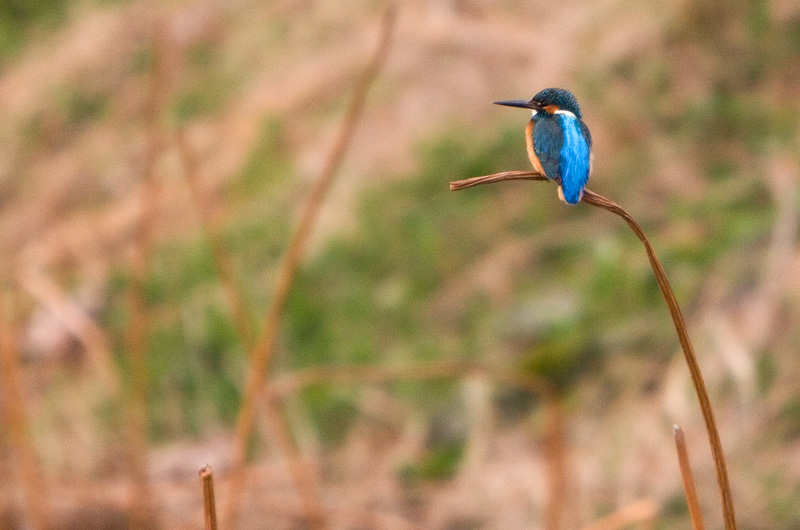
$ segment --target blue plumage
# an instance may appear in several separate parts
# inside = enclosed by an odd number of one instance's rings
[[[563,147],[564,139],[559,120],[557,119],[541,119],[541,117],[535,116],[531,119],[533,125],[531,133],[533,145],[534,153],[538,159],[546,176],[552,180],[560,181],[559,176],[561,172],[561,152]],[[533,160],[534,168],[536,165]]]
[[[591,165],[591,136],[587,127],[581,119],[581,112],[578,102],[572,94],[566,90],[551,88],[540,92],[529,101],[503,101],[495,103],[503,105],[533,109],[533,115],[527,129],[526,136],[529,157],[535,169],[559,184],[559,195],[567,204],[575,204],[580,201],[590,173]]]
[[[575,204],[580,201],[585,186],[588,180],[590,167],[590,145],[583,133],[579,119],[569,115],[556,115],[561,127],[563,138],[562,146],[559,154],[561,186],[565,202]]]

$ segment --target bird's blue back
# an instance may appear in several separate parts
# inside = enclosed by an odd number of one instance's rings
[[[580,200],[584,188],[588,180],[590,169],[591,137],[587,127],[580,119],[571,114],[560,113],[550,114],[539,112],[533,117],[534,125],[532,132],[533,147],[547,178],[556,181],[561,185],[565,201],[570,204],[575,204]]]

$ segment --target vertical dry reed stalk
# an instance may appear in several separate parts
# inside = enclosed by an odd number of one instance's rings
[[[606,210],[622,218],[629,226],[643,244],[661,292],[670,312],[695,389],[706,426],[713,457],[722,500],[723,518],[726,530],[736,530],[734,510],[725,459],[713,412],[703,378],[689,337],[684,318],[668,280],[665,272],[642,228],[629,213],[616,203],[586,189],[582,200],[587,203]],[[547,180],[544,176],[532,171],[511,171],[491,175],[450,182],[450,189],[454,191],[482,184],[510,180]]]
[[[199,470],[199,474],[201,481],[203,493],[204,516],[205,530],[217,530],[217,522],[215,496],[214,490],[213,475],[210,466],[206,465]]]
[[[683,430],[676,424],[673,430],[683,484],[693,528],[695,530],[704,530],[704,525],[702,515],[690,465],[688,453]]]
[[[178,133],[177,144],[194,205],[200,216],[203,229],[210,248],[224,296],[243,346],[248,352],[252,352],[255,346],[255,331],[248,315],[244,296],[235,278],[234,270],[230,256],[222,241],[218,224],[214,220],[211,210],[203,195],[199,182],[199,167],[195,155],[191,150],[183,133]],[[296,446],[284,418],[273,401],[267,401],[264,405],[271,432],[288,461],[293,481],[306,513],[306,517],[316,529],[326,527],[322,502],[317,491],[314,479]]]
[[[16,332],[12,323],[13,317],[9,295],[5,295],[0,301],[0,391],[2,395],[3,413],[9,438],[12,444],[22,484],[30,528],[34,530],[46,530],[49,526],[48,508],[46,503],[47,495],[44,485],[44,480],[37,460],[36,451],[29,431],[23,394],[20,385],[20,375]]]
[[[127,331],[131,377],[127,398],[128,462],[133,484],[129,517],[131,528],[142,529],[157,526],[148,471],[148,429],[147,420],[148,376],[148,336],[150,325],[150,316],[146,301],[146,284],[153,247],[160,187],[157,178],[157,164],[164,142],[161,121],[161,113],[166,90],[165,58],[167,45],[166,31],[162,21],[157,21],[153,31],[153,42],[154,52],[150,91],[145,114],[146,139],[140,217],[134,236],[131,258],[131,283],[128,293],[128,301],[130,320]]]
[[[301,218],[282,262],[270,307],[265,318],[262,334],[250,357],[250,365],[241,408],[237,420],[232,461],[230,493],[225,512],[226,527],[233,528],[244,478],[247,446],[252,433],[257,398],[264,384],[272,357],[285,306],[295,275],[315,221],[334,176],[342,161],[366,102],[367,94],[387,56],[394,17],[394,10],[389,8],[384,15],[379,43],[374,54],[359,79],[332,149],[304,207]]]

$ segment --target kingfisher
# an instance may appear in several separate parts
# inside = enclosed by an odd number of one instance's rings
[[[568,204],[575,204],[580,201],[591,170],[591,151],[592,143],[590,131],[583,121],[580,107],[574,95],[567,90],[558,88],[548,88],[539,92],[530,100],[510,100],[494,102],[499,105],[532,109],[532,117],[526,128],[526,141],[528,156],[535,170],[559,185],[558,191],[560,199]]]

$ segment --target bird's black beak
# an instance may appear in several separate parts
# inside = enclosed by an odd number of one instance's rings
[[[541,110],[540,106],[532,101],[520,100],[505,100],[503,101],[497,101],[493,103],[496,104],[506,106],[522,108],[534,110]]]

